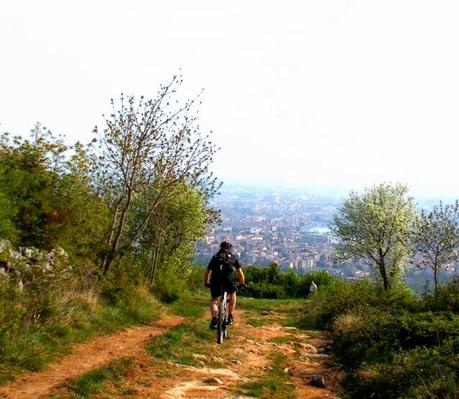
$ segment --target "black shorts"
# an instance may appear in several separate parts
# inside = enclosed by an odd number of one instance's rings
[[[212,298],[217,298],[221,296],[224,288],[229,295],[237,291],[234,283],[231,279],[227,281],[219,282],[211,282],[211,288],[210,286],[211,294]]]

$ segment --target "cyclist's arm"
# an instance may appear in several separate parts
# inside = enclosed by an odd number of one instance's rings
[[[243,284],[245,284],[245,278],[244,274],[242,270],[242,268],[238,267],[240,268],[236,269],[236,274],[238,278],[240,283]]]
[[[205,273],[204,280],[205,285],[208,284],[210,284],[211,274],[212,273],[211,270],[207,269]]]

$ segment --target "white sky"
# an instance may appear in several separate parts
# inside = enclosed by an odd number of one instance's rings
[[[0,0],[0,128],[16,133],[25,133],[39,120],[56,133],[64,133],[72,139],[89,140],[92,128],[108,108],[109,97],[117,97],[120,92],[154,95],[159,83],[167,81],[181,67],[187,95],[205,88],[201,119],[203,127],[214,130],[214,140],[221,148],[214,169],[221,178],[264,183],[269,181],[358,188],[382,181],[407,182],[415,192],[459,196],[458,160],[459,128],[459,1],[388,0],[244,1],[193,0],[173,1],[133,0],[127,1]]]

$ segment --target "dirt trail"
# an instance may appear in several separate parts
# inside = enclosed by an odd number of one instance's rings
[[[272,358],[281,355],[286,356],[281,365],[282,372],[286,374],[288,381],[281,383],[282,387],[276,393],[272,393],[268,390],[255,395],[262,398],[332,399],[338,398],[341,391],[338,372],[326,366],[328,355],[323,353],[329,343],[320,332],[304,332],[293,327],[284,326],[281,322],[285,315],[271,311],[267,317],[259,313],[254,317],[253,313],[249,316],[242,311],[238,311],[238,323],[234,326],[232,338],[222,345],[211,344],[207,356],[201,357],[202,367],[189,367],[168,363],[168,378],[163,379],[164,384],[161,391],[155,389],[155,382],[150,380],[149,388],[134,386],[132,398],[187,399],[256,399],[245,395],[243,386],[258,381],[269,384],[269,374],[273,368]],[[325,384],[322,388],[311,385],[311,379],[314,375],[323,377]],[[216,361],[221,362],[217,368],[207,367]],[[254,321],[257,326],[248,323]]]
[[[158,322],[148,326],[134,327],[111,336],[99,337],[76,347],[70,355],[51,365],[41,372],[27,374],[18,380],[0,388],[0,398],[15,399],[28,399],[45,397],[55,387],[62,384],[66,381],[75,379],[93,369],[107,364],[114,360],[124,356],[135,357],[145,353],[145,345],[152,337],[160,335],[181,323],[183,319],[177,316],[168,316]]]
[[[231,328],[230,337],[221,345],[217,345],[209,333],[209,338],[200,341],[189,332],[185,335],[189,340],[172,347],[174,357],[163,356],[170,349],[160,348],[161,358],[155,358],[145,352],[145,345],[152,337],[160,335],[181,323],[183,319],[175,316],[170,316],[151,326],[133,328],[109,337],[97,338],[76,348],[72,354],[42,372],[29,374],[20,380],[0,388],[0,398],[46,398],[73,399],[79,396],[72,386],[72,381],[86,373],[121,358],[129,357],[131,364],[117,380],[108,380],[101,391],[94,392],[90,397],[97,399],[127,397],[131,398],[180,399],[254,399],[254,397],[274,399],[329,399],[338,398],[341,391],[339,384],[339,373],[327,366],[326,348],[329,343],[321,333],[304,331],[288,326],[286,313],[274,311],[264,312],[250,309],[236,313],[237,323]],[[207,331],[207,320],[191,319],[183,324],[194,323],[200,333]],[[312,386],[311,381],[314,374],[324,378],[325,383],[323,387]]]

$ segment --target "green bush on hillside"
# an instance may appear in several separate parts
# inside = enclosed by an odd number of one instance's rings
[[[454,398],[459,396],[459,318],[456,306],[459,286],[456,281],[444,287],[437,298],[430,297],[418,298],[407,288],[400,288],[385,292],[368,282],[363,281],[352,284],[336,281],[308,299],[302,324],[309,328],[327,328],[330,334],[333,352],[337,361],[342,364],[345,372],[343,383],[350,397],[355,398]]]
[[[280,267],[276,264],[272,264],[268,267],[251,266],[244,268],[244,272],[248,285],[247,289],[243,291],[242,295],[250,296],[256,298],[282,299],[291,298],[303,298],[309,295],[309,288],[313,280],[319,287],[324,287],[332,283],[335,279],[327,273],[322,271],[310,273],[303,275],[298,275],[295,271],[281,272]]]

